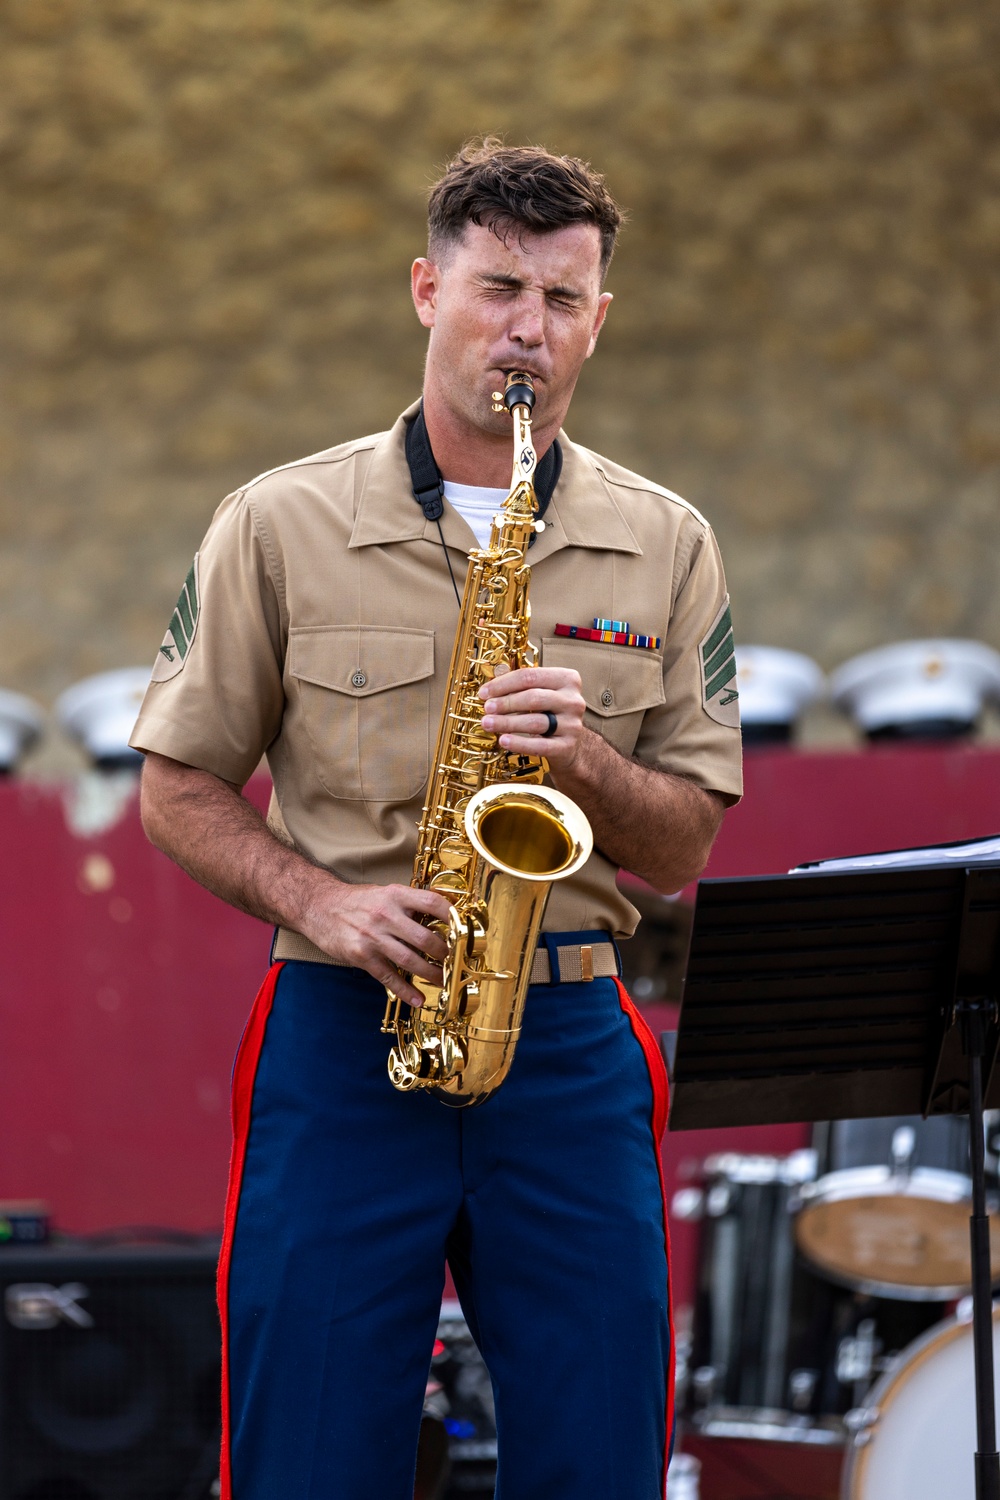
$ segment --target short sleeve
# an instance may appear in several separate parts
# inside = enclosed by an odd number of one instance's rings
[[[694,539],[687,568],[677,587],[663,649],[664,704],[646,711],[635,750],[635,757],[662,770],[685,776],[704,788],[721,793],[730,804],[742,796],[742,755],[732,623],[722,561],[712,529],[704,527]]]
[[[283,665],[285,651],[282,612],[272,570],[244,493],[237,493],[222,503],[186,578],[153,667],[153,674],[130,742],[135,749],[157,752],[243,786],[280,730],[284,704]]]

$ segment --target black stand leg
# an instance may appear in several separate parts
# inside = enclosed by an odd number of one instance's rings
[[[965,1049],[969,1057],[970,1088],[969,1117],[973,1199],[970,1219],[977,1434],[977,1450],[975,1458],[976,1500],[1000,1500],[1000,1456],[997,1451],[996,1435],[989,1222],[986,1214],[982,1068],[986,1031],[985,1006],[973,1003],[963,1007],[961,1016]]]

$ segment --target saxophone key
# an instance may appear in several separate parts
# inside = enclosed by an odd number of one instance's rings
[[[469,863],[472,856],[471,851],[465,841],[457,837],[446,838],[441,841],[438,851],[438,857],[441,864],[449,871],[460,871],[465,869]]]
[[[450,1032],[444,1032],[441,1039],[440,1064],[442,1079],[451,1079],[463,1070],[467,1062],[466,1050],[460,1039]]]
[[[419,1081],[415,1073],[405,1065],[394,1046],[390,1051],[388,1061],[388,1069],[390,1080],[394,1087],[403,1092],[411,1091],[417,1087]]]

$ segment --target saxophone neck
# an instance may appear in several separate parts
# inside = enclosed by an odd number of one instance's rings
[[[517,406],[512,413],[514,428],[514,443],[513,466],[511,485],[512,489],[523,483],[533,484],[537,460],[532,435],[532,429],[530,412],[527,407]]]
[[[513,424],[513,466],[510,490],[504,508],[510,515],[523,519],[525,507],[532,515],[537,506],[534,489],[534,478],[537,461],[532,435],[532,411],[535,400],[533,380],[529,374],[515,371],[507,375],[502,403],[510,413]]]

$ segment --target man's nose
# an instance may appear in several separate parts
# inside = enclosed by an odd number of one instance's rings
[[[509,338],[527,347],[536,347],[544,343],[545,331],[544,304],[541,298],[523,295],[519,300],[509,331]]]

